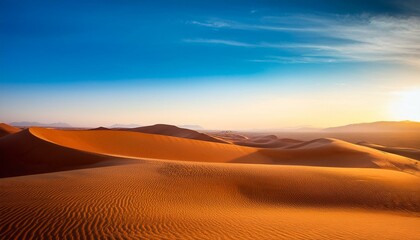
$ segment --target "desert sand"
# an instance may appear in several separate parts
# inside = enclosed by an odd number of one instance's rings
[[[15,127],[2,123],[0,123],[0,137],[1,137],[14,133],[18,132],[22,129]]]
[[[52,239],[418,239],[420,232],[420,182],[418,160],[331,138],[322,138],[309,141],[291,143],[280,148],[259,148],[146,133],[110,130],[60,130],[40,128],[31,128],[0,138],[1,177],[0,182],[0,232],[3,239],[29,239],[33,238]]]
[[[384,146],[376,144],[364,142],[360,142],[359,145],[365,146],[380,150],[386,152],[393,153],[399,155],[408,157],[413,159],[420,160],[420,149],[411,148],[393,147]]]

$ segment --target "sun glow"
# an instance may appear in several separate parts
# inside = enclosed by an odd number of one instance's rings
[[[420,89],[412,89],[410,90],[409,90],[397,93],[397,98],[391,108],[392,114],[394,117],[400,120],[405,120],[420,121]]]

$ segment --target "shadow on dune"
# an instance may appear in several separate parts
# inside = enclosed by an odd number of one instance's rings
[[[420,213],[420,198],[417,191],[401,191],[398,186],[383,183],[373,180],[352,178],[345,175],[340,176],[336,175],[320,174],[315,171],[307,173],[307,176],[298,171],[292,176],[289,175],[279,176],[275,178],[262,176],[254,177],[248,181],[244,181],[238,182],[237,188],[240,194],[253,202],[266,204],[325,207],[352,207],[382,210],[400,210]]]
[[[8,177],[44,173],[93,167],[97,167],[95,164],[115,159],[116,158],[72,149],[61,146],[45,141],[34,136],[27,129],[17,133],[6,136],[0,139],[0,177]]]
[[[330,149],[317,148],[313,149],[262,149],[257,152],[234,159],[229,162],[233,163],[266,164],[290,165],[316,166],[329,167],[339,167],[362,168],[378,168],[379,166],[373,162],[374,158],[369,153],[353,151],[345,149]]]

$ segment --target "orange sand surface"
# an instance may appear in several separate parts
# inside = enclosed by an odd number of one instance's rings
[[[418,161],[397,155],[335,139],[318,139],[277,149],[264,149],[135,132],[107,130],[87,131],[70,131],[36,128],[32,128],[0,138],[1,170],[0,189],[0,239],[420,239],[420,183]],[[49,172],[32,176],[26,174]]]

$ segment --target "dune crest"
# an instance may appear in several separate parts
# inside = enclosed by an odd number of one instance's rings
[[[0,140],[0,153],[4,174],[8,172],[20,176],[18,168],[23,174],[33,168],[33,173],[67,169],[72,167],[77,168],[115,158],[150,159],[200,162],[227,163],[270,164],[283,165],[298,165],[332,167],[369,168],[382,168],[409,172],[417,175],[419,169],[415,160],[334,139],[320,139],[294,145],[288,149],[274,148],[276,149],[246,147],[229,144],[225,144],[152,134],[125,131],[103,130],[61,130],[38,128],[31,128],[20,133],[5,137]],[[14,171],[7,171],[10,167]]]
[[[53,238],[58,239],[72,238],[87,239],[220,239],[229,238],[252,239],[401,239],[416,239],[420,222],[420,178],[414,160],[374,149],[331,138],[323,138],[301,143],[294,143],[286,148],[257,148],[146,133],[110,130],[62,130],[39,128],[32,128],[0,138],[0,176],[5,178],[0,179],[0,231],[5,239]],[[268,135],[263,141],[277,138]],[[10,177],[36,173],[44,174]]]
[[[0,123],[0,137],[1,137],[11,134],[21,131],[21,129],[16,127],[14,127],[4,123]]]
[[[365,142],[360,142],[357,144],[364,146],[372,148],[385,152],[387,152],[399,155],[418,160],[420,160],[420,149],[411,148],[391,147],[381,145]]]
[[[136,132],[155,134],[169,136],[185,138],[204,141],[223,143],[227,143],[227,142],[221,139],[213,137],[203,133],[197,132],[197,131],[185,128],[181,128],[173,125],[161,124],[156,124],[154,125],[141,127],[125,129],[121,129],[119,130],[124,130]]]

